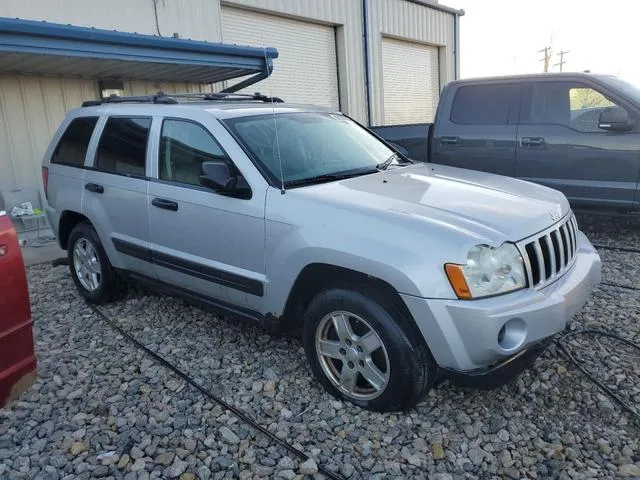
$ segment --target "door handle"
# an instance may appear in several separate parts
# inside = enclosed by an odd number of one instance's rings
[[[520,142],[521,146],[526,147],[538,147],[542,146],[546,143],[545,142],[544,138],[540,137],[523,137]]]
[[[460,141],[460,138],[456,136],[444,136],[440,138],[439,143],[442,145],[458,145]]]
[[[160,198],[154,198],[151,203],[155,207],[167,210],[173,211],[177,211],[178,209],[178,203],[176,202]]]
[[[101,185],[93,183],[88,183],[83,187],[88,191],[101,194],[104,193],[104,187]]]

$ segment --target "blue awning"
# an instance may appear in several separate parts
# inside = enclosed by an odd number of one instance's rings
[[[123,32],[51,23],[0,17],[0,73],[43,75],[105,79],[205,83],[213,83],[249,75],[253,75],[257,79],[266,78],[272,71],[272,60],[278,56],[276,48],[259,48]]]

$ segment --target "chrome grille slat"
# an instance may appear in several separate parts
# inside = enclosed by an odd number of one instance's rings
[[[540,288],[550,283],[562,275],[572,266],[577,255],[578,229],[577,222],[574,215],[570,213],[563,220],[544,231],[532,237],[525,239],[517,244],[524,259],[529,285],[535,288]]]
[[[543,237],[545,242],[548,253],[550,264],[550,274],[548,278],[552,278],[556,276],[556,262],[555,253],[551,239],[550,234]]]
[[[540,245],[539,241],[534,241],[534,247],[536,255],[536,260],[538,267],[540,282],[541,283],[546,281],[546,272],[543,254]]]
[[[563,245],[562,236],[560,232],[560,229],[559,229],[552,232],[552,235],[554,235],[556,239],[557,243],[559,247],[560,263],[560,270],[562,270],[566,265],[565,261],[565,257]]]

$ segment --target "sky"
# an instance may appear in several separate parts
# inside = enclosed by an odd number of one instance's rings
[[[551,71],[558,71],[559,52],[566,49],[564,71],[579,71],[590,70],[595,73],[604,73],[616,75],[640,87],[640,40],[637,33],[640,28],[640,0],[461,0],[439,0],[441,4],[465,10],[465,14],[460,21],[460,58],[462,78],[480,76],[543,72],[543,53],[538,52],[547,46],[552,46]]]

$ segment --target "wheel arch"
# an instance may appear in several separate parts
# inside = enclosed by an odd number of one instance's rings
[[[90,220],[83,214],[70,210],[66,210],[61,213],[58,228],[58,239],[60,246],[63,250],[67,250],[69,237],[71,232],[76,225],[84,221],[85,221],[91,224]]]
[[[335,286],[349,284],[353,285],[354,289],[360,291],[372,291],[390,301],[410,319],[418,335],[420,331],[412,315],[399,293],[390,283],[378,277],[345,267],[326,263],[313,263],[305,266],[297,276],[287,297],[282,317],[283,322],[286,326],[295,330],[301,329],[303,324],[302,317],[306,308],[313,297],[322,291]]]

